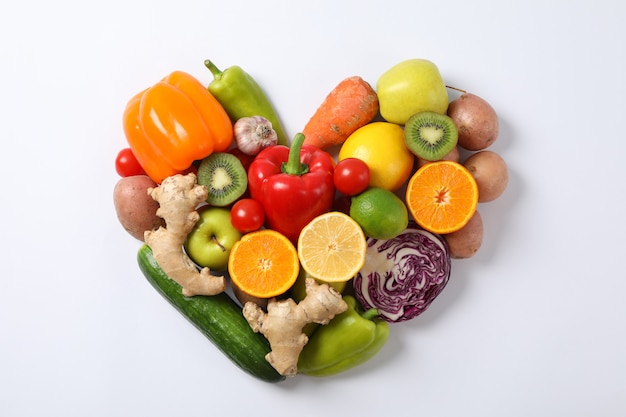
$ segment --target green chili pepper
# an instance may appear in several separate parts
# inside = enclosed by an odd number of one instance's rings
[[[278,144],[287,145],[287,137],[281,124],[276,112],[271,103],[257,82],[239,66],[232,66],[223,71],[219,70],[210,60],[205,60],[204,64],[210,70],[215,79],[208,85],[208,90],[220,103],[223,106],[233,123],[242,117],[261,116],[265,118],[271,122],[273,128],[277,134]]]
[[[378,312],[375,308],[361,312],[354,297],[347,295],[342,298],[348,305],[348,309],[333,319],[326,325],[319,327],[311,336],[300,355],[298,365],[298,372],[302,374],[321,377],[333,375],[355,367],[367,361],[379,352],[388,339],[389,333],[388,323],[378,317]]]

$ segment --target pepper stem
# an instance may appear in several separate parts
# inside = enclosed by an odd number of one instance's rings
[[[360,316],[364,319],[368,320],[372,320],[375,318],[379,315],[379,313],[378,309],[374,308],[372,308],[367,310]]]
[[[298,176],[306,174],[308,171],[308,165],[301,162],[300,157],[301,150],[305,137],[302,133],[297,133],[294,138],[291,144],[288,158],[287,162],[284,162],[281,167],[281,171],[286,174],[293,175],[298,175]]]
[[[220,79],[223,73],[211,60],[207,59],[204,62],[204,64],[211,72],[215,79]]]

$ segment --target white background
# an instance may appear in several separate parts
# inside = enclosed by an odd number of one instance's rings
[[[624,196],[626,12],[619,0],[577,1],[344,1],[160,1],[88,2],[58,0],[5,2],[0,7],[1,234],[3,241],[0,295],[0,416],[152,416],[217,415],[318,416],[322,415],[519,416],[626,416],[626,276],[623,267],[626,229]],[[187,70],[206,84],[212,79],[202,62],[209,57],[222,67],[238,64],[252,74],[271,97],[290,136],[299,131],[332,87],[348,75],[359,75],[374,84],[381,73],[401,60],[418,57],[435,61],[448,84],[469,90],[489,100],[501,117],[501,135],[494,147],[510,164],[510,187],[501,199],[480,207],[486,227],[484,246],[474,259],[454,262],[451,282],[428,311],[413,321],[393,326],[390,341],[374,360],[335,378],[316,379],[299,376],[279,384],[267,384],[242,373],[149,286],[135,264],[138,245],[118,224],[113,207],[114,157],[125,144],[120,117],[129,97],[175,69]]]

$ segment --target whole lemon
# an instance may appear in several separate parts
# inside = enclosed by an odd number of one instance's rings
[[[358,158],[365,162],[370,170],[370,187],[378,187],[393,191],[399,189],[408,179],[413,168],[415,157],[406,146],[404,139],[404,132],[402,127],[396,124],[388,122],[374,122],[361,127],[351,134],[341,147],[338,154],[338,161],[348,158]]]
[[[361,227],[364,233],[371,238],[385,240],[394,238],[407,228],[408,224],[408,211],[404,202],[395,194],[388,190],[377,187],[373,187],[368,189],[360,194],[353,196],[350,208],[350,215]]]

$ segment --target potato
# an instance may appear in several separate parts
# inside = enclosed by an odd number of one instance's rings
[[[460,153],[459,149],[456,145],[448,154],[444,156],[441,160],[447,160],[457,162],[459,162],[460,158]],[[430,161],[423,159],[419,157],[416,157],[417,168],[420,168],[426,164],[430,162]]]
[[[479,249],[481,247],[483,239],[483,222],[480,214],[477,210],[468,223],[462,228],[457,231],[444,235],[443,236],[449,248],[450,256],[455,259],[463,259],[472,257]]]
[[[114,204],[117,216],[120,223],[129,234],[139,240],[144,242],[144,231],[149,230],[154,230],[161,226],[165,225],[164,220],[155,214],[160,205],[148,195],[148,189],[156,187],[156,183],[146,175],[138,175],[134,176],[124,177],[119,180],[114,189]]]
[[[243,291],[233,283],[231,281],[231,286],[233,294],[243,307],[247,302],[251,302],[256,304],[265,310],[270,299],[257,297],[248,294]]]
[[[484,150],[473,154],[466,159],[463,164],[470,172],[476,181],[478,188],[479,195],[478,202],[484,202],[493,201],[501,195],[507,187],[509,178],[507,165],[503,158],[498,154],[492,151]]]
[[[499,133],[499,122],[497,114],[490,104],[483,99],[471,93],[465,93],[456,99],[450,102],[447,112],[448,116],[453,120],[457,127],[458,131],[458,145],[467,150],[475,151],[485,149],[495,142]]]

